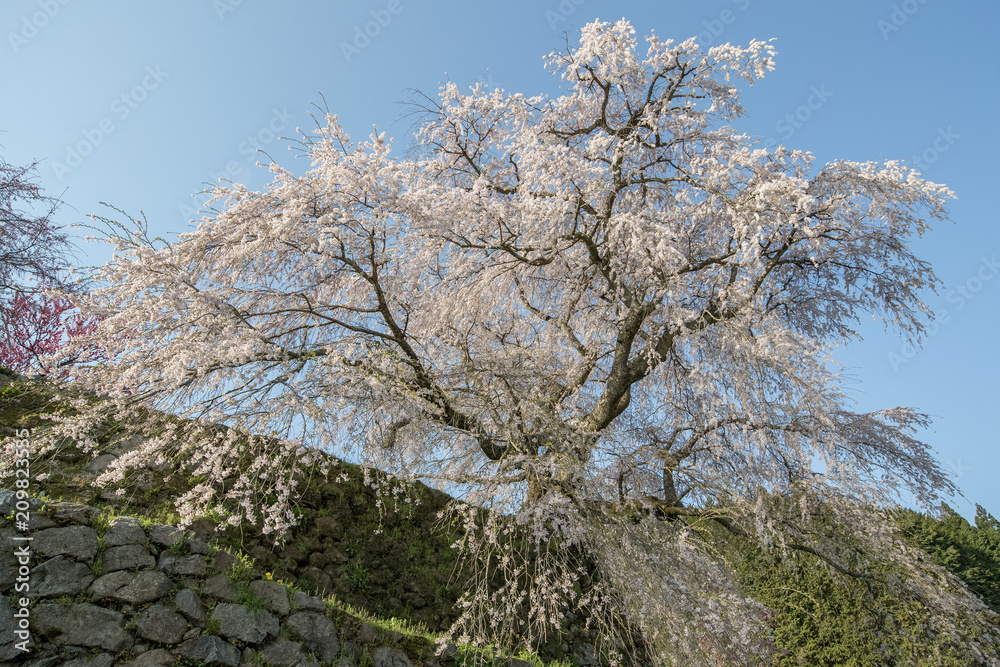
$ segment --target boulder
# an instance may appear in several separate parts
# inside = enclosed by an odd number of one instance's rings
[[[576,663],[582,667],[592,667],[602,665],[601,660],[597,653],[595,647],[591,644],[577,641],[573,648],[573,657]]]
[[[135,573],[122,571],[110,573],[94,581],[90,589],[98,599],[108,598],[133,604],[143,604],[156,601],[174,589],[175,584],[171,579],[161,572],[154,570],[146,570]]]
[[[395,648],[384,646],[376,649],[373,654],[373,667],[412,667],[412,663],[408,656],[402,650]]]
[[[177,647],[177,654],[188,660],[206,665],[230,667],[239,667],[240,653],[236,647],[213,635],[201,635],[197,637],[184,642]]]
[[[79,525],[60,528],[51,528],[37,532],[33,536],[32,549],[48,557],[66,555],[83,562],[92,563],[98,551],[97,533],[91,528]]]
[[[340,646],[336,627],[330,619],[318,613],[306,611],[294,614],[287,619],[286,628],[292,636],[301,640],[309,650],[317,656],[321,661],[332,662],[340,652]]]
[[[207,542],[197,538],[192,538],[187,543],[189,551],[194,554],[207,555],[211,553],[211,548]]]
[[[178,613],[161,605],[153,605],[141,612],[136,620],[136,629],[138,636],[144,639],[162,644],[177,644],[181,641],[187,629],[187,621]]]
[[[46,637],[54,644],[61,646],[76,646],[92,648],[102,648],[109,651],[118,652],[130,648],[134,641],[131,635],[125,630],[123,617],[120,613],[90,604],[41,604],[34,609],[32,615],[32,627],[38,635]]]
[[[160,555],[158,568],[169,574],[193,576],[204,576],[207,571],[207,565],[205,557],[201,555],[175,556],[164,552]]]
[[[306,657],[302,650],[302,646],[298,643],[285,640],[280,640],[265,648],[260,652],[260,656],[264,658],[265,664],[272,665],[276,667],[294,667],[304,661]]]
[[[292,546],[285,545],[279,553],[279,557],[292,560],[298,564],[301,564],[306,561],[306,556],[298,549]]]
[[[300,577],[305,581],[311,584],[319,591],[328,591],[332,590],[332,578],[327,574],[318,568],[310,566],[303,569],[300,573]]]
[[[102,556],[102,566],[106,572],[110,572],[140,568],[151,568],[157,563],[144,545],[136,544],[129,544],[108,548]]]
[[[166,649],[154,649],[141,654],[136,659],[129,662],[120,663],[120,667],[171,667],[177,659]]]
[[[80,504],[65,502],[51,502],[46,504],[45,509],[51,517],[59,521],[83,525],[90,525],[95,517],[100,515],[101,511],[96,508]]]
[[[266,548],[261,546],[256,546],[249,549],[249,554],[257,564],[264,568],[270,569],[272,567],[276,564],[277,560],[274,554]]]
[[[194,520],[188,527],[191,532],[204,539],[210,537],[216,530],[219,524],[205,517],[201,517]]]
[[[284,616],[288,615],[290,607],[287,589],[282,585],[272,581],[260,580],[251,582],[250,587],[251,593],[263,600],[266,608],[272,612]]]
[[[315,523],[317,532],[321,535],[328,537],[338,538],[342,536],[343,532],[339,522],[336,518],[329,516],[316,517]]]
[[[19,544],[12,539],[19,535],[14,531],[0,526],[0,593],[4,593],[13,588],[17,577],[19,576],[19,564],[14,552]]]
[[[36,531],[57,526],[58,524],[49,516],[37,513],[34,513],[30,515],[27,526],[30,531]]]
[[[326,609],[326,604],[322,599],[308,595],[300,591],[293,592],[292,600],[296,609],[303,611],[315,611],[324,612]]]
[[[117,517],[111,521],[109,529],[104,534],[102,538],[107,545],[111,546],[134,545],[145,545],[148,539],[146,534],[138,520],[132,517]]]
[[[184,530],[175,526],[156,524],[149,527],[149,537],[152,542],[163,547],[169,547],[178,542],[182,541],[184,537]]]
[[[112,667],[114,660],[112,656],[106,653],[99,653],[95,655],[85,654],[63,663],[63,667]]]
[[[364,644],[372,644],[378,637],[378,632],[374,626],[363,622],[359,627],[356,633],[356,638],[359,643]]]
[[[5,489],[0,489],[0,514],[7,515],[12,515],[17,509],[16,505],[18,501],[16,491]],[[31,514],[36,514],[43,504],[41,500],[35,498],[29,497],[26,501]]]
[[[222,575],[219,575],[205,580],[202,586],[202,593],[210,597],[231,602],[237,600],[239,596],[239,587]]]
[[[50,656],[42,658],[25,663],[25,667],[58,667],[60,664],[60,658],[57,656]]]
[[[213,570],[218,573],[227,573],[240,559],[226,551],[220,550],[215,553],[214,559]]]
[[[207,617],[204,605],[198,593],[194,589],[187,588],[178,592],[175,598],[175,605],[179,611],[193,623],[204,626],[207,621]]]
[[[77,595],[89,586],[94,579],[91,569],[88,565],[61,556],[57,556],[35,567],[32,572],[29,584],[30,595],[43,598],[67,595]]]
[[[214,608],[211,619],[220,621],[219,635],[228,638],[252,644],[257,644],[276,638],[280,628],[278,620],[269,612],[262,610],[255,610],[241,604],[220,603]]]

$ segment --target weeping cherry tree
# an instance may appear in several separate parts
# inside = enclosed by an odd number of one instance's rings
[[[110,484],[151,460],[172,460],[210,481],[236,476],[233,485],[198,484],[180,502],[187,518],[219,507],[277,532],[289,527],[298,480],[279,459],[309,463],[318,449],[443,489],[479,510],[455,513],[465,528],[459,544],[474,575],[453,635],[480,643],[502,637],[531,645],[556,629],[567,610],[581,608],[608,633],[606,656],[639,647],[663,664],[744,664],[767,651],[757,603],[742,594],[707,535],[745,536],[771,548],[809,551],[843,576],[863,576],[854,549],[908,566],[903,588],[919,600],[935,599],[930,626],[962,646],[965,629],[988,627],[985,608],[956,581],[923,564],[894,537],[883,515],[905,495],[929,506],[954,488],[917,434],[929,419],[907,407],[856,413],[829,353],[833,346],[859,339],[855,326],[870,315],[917,344],[932,314],[919,296],[938,281],[906,243],[946,216],[951,192],[896,161],[817,165],[807,152],[762,145],[730,125],[742,115],[738,85],[751,85],[773,68],[770,42],[700,48],[693,39],[678,43],[650,35],[640,47],[628,22],[587,24],[577,47],[548,56],[548,66],[561,80],[561,94],[530,97],[477,85],[465,93],[449,82],[435,99],[423,98],[414,150],[396,158],[384,133],[354,143],[335,116],[327,115],[301,140],[312,167],[301,176],[272,163],[273,182],[259,193],[236,184],[216,188],[214,213],[172,242],[150,240],[142,227],[110,226],[107,237],[117,249],[82,308],[100,321],[97,332],[73,344],[103,346],[106,363],[79,368],[79,383],[110,396],[120,413],[139,406],[280,438],[280,446],[240,468],[232,439],[149,438],[104,474]],[[840,543],[812,527],[820,515],[851,535]],[[988,642],[968,642],[969,655],[988,655]]]

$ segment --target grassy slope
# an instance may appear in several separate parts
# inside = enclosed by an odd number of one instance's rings
[[[208,518],[196,520],[191,529],[211,537],[221,547],[250,560],[259,571],[303,591],[328,597],[334,606],[380,629],[410,632],[418,645],[437,638],[457,617],[456,603],[463,589],[464,576],[456,570],[456,555],[451,546],[459,536],[438,517],[452,497],[419,483],[407,487],[408,502],[383,501],[381,509],[359,466],[330,457],[333,464],[326,477],[310,470],[295,508],[298,524],[280,543],[264,536],[252,524],[210,533],[216,523]],[[44,481],[35,484],[32,492],[44,499],[80,503],[101,509],[108,515],[127,515],[154,522],[177,524],[174,500],[196,481],[174,474],[164,477],[164,470],[141,471],[121,496],[92,486],[99,465],[122,450],[122,429],[108,422],[98,436],[98,450],[86,455],[70,445],[53,456],[32,461],[32,476],[45,475]],[[65,410],[64,390],[55,390],[52,384],[29,380],[0,367],[0,438],[26,428],[37,435],[51,423],[51,415]],[[563,664],[559,641],[542,652],[551,664]],[[536,655],[524,654],[524,658],[541,665]],[[150,419],[172,419],[151,413]],[[484,655],[480,652],[472,652],[470,658]]]
[[[454,604],[462,589],[462,578],[454,575],[455,557],[450,545],[457,536],[439,523],[438,514],[450,498],[421,484],[410,490],[419,501],[380,511],[357,466],[338,461],[328,479],[313,479],[298,503],[300,523],[283,545],[275,545],[250,528],[228,531],[220,540],[235,551],[253,556],[260,568],[307,591],[333,594],[337,603],[367,621],[391,629],[407,628],[426,636],[446,628],[455,617]],[[880,645],[886,635],[900,638],[892,650],[901,665],[919,661],[922,645],[907,638],[923,621],[922,611],[902,605],[888,588],[834,578],[814,557],[804,553],[782,564],[772,555],[743,544],[740,548],[739,578],[746,589],[769,608],[769,621],[781,665],[863,665],[894,664],[878,656],[886,649]],[[1000,596],[1000,524],[984,513],[974,529],[952,513],[939,520],[904,511],[898,519],[904,535],[963,580],[996,610]],[[50,475],[44,486],[45,495],[166,522],[174,520],[172,500],[191,482],[174,475],[168,483],[155,473],[146,484],[132,487],[124,498],[103,494],[89,486],[93,459],[70,448],[61,453],[54,465],[39,463]],[[59,401],[50,386],[26,381],[0,369],[0,437],[14,428],[43,428]],[[110,425],[101,441],[104,447],[114,449],[117,429]],[[559,656],[558,643],[548,657]],[[346,472],[346,481],[331,481]]]
[[[317,592],[333,593],[346,602],[379,615],[408,618],[437,630],[449,626],[453,618],[453,606],[461,588],[451,581],[454,562],[451,546],[455,536],[439,529],[437,515],[451,498],[423,485],[412,486],[409,494],[420,501],[379,510],[373,490],[364,484],[359,467],[337,460],[328,478],[313,477],[298,502],[299,524],[283,546],[264,538],[252,526],[229,530],[221,539],[227,545],[250,553],[277,578],[303,580],[303,586]],[[154,471],[128,488],[128,493],[119,497],[92,487],[94,464],[104,462],[67,447],[52,461],[35,461],[31,469],[35,476],[43,472],[50,475],[35,488],[49,498],[82,503],[119,513],[126,513],[176,523],[173,502],[193,481],[173,474],[168,481]],[[44,429],[47,414],[59,408],[57,398],[48,388],[28,382],[12,382],[12,375],[0,373],[0,436],[15,428]],[[115,452],[116,430],[110,426],[98,441],[105,452]]]

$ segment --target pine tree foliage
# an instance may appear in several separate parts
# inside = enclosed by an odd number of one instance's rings
[[[910,510],[901,512],[897,520],[902,533],[909,541],[930,554],[934,561],[962,579],[993,611],[1000,612],[1000,523],[980,505],[976,506],[976,517],[974,526],[947,505],[942,503],[939,517],[933,517]]]
[[[946,665],[995,664],[996,657],[987,652],[974,657],[932,629],[935,621],[929,605],[916,604],[898,583],[907,573],[893,561],[865,562],[864,576],[847,576],[827,566],[822,559],[803,551],[780,555],[745,540],[729,545],[741,585],[766,607],[765,616],[773,643],[775,664],[791,667],[804,664],[812,666]],[[893,527],[923,552],[915,554],[917,562],[934,562],[945,567],[996,611],[990,597],[1000,583],[1000,568],[997,526],[994,519],[978,506],[976,528],[971,525],[944,505],[938,518],[905,509],[894,514]]]

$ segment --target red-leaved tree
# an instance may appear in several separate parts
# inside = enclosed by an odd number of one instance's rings
[[[54,355],[69,339],[95,331],[97,319],[82,317],[69,300],[44,294],[34,295],[23,293],[17,294],[9,306],[0,313],[0,364],[18,372],[36,370],[48,375],[54,374],[85,359],[90,359],[89,348],[76,352],[61,359],[57,365],[47,359],[48,355]]]
[[[0,158],[0,364],[20,372],[32,370],[48,374],[54,370],[52,363],[43,361],[43,357],[54,353],[72,337],[92,331],[97,321],[79,316],[69,298],[50,295],[58,291],[68,296],[78,289],[66,279],[66,268],[70,262],[72,246],[66,233],[53,222],[53,216],[60,203],[58,199],[45,195],[34,181],[37,163],[21,166],[12,165]],[[60,361],[59,366],[65,368],[83,357],[82,353],[76,353]]]

